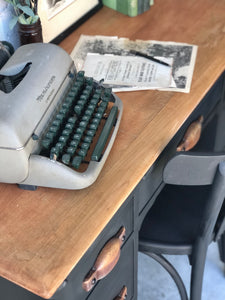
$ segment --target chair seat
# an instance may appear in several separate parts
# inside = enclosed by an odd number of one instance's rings
[[[207,195],[211,186],[188,186],[166,185],[156,200],[155,203],[146,216],[144,220],[139,234],[140,246],[146,245],[148,250],[151,246],[151,250],[156,253],[167,254],[173,253],[174,254],[191,254],[192,245],[199,233],[200,223],[201,222],[204,210],[204,203],[207,199]]]

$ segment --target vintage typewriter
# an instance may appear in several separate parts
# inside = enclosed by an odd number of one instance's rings
[[[34,189],[38,186],[43,186],[70,189],[82,189],[92,184],[99,174],[107,158],[116,136],[122,115],[122,102],[109,88],[105,88],[102,83],[85,76],[84,71],[76,72],[72,58],[62,49],[57,45],[37,43],[23,46],[17,49],[12,56],[0,71],[0,97],[1,101],[0,120],[0,182],[17,183],[21,187],[27,189]]]

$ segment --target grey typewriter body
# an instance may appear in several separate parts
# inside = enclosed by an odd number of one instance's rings
[[[49,124],[62,107],[62,103],[67,96],[76,79],[77,74],[72,60],[68,54],[58,46],[51,44],[37,44],[24,45],[18,49],[6,64],[0,71],[0,78],[12,76],[27,68],[26,73],[21,81],[9,92],[0,91],[1,104],[0,117],[0,182],[12,183],[16,183],[24,185],[53,187],[57,188],[76,189],[84,188],[90,185],[95,181],[101,170],[106,160],[112,146],[117,133],[122,113],[122,102],[115,94],[110,95],[110,105],[117,108],[118,112],[109,137],[100,157],[95,160],[90,159],[87,163],[84,155],[83,160],[87,166],[84,170],[77,170],[69,163],[63,163],[62,154],[58,159],[57,155],[51,154],[54,145],[47,150],[43,149],[43,140],[46,144],[46,139],[45,135],[49,130]],[[92,89],[100,91],[99,86],[104,92],[104,87],[94,81]],[[74,108],[79,100],[79,96],[70,109],[70,117],[75,114]],[[99,102],[92,113],[95,114],[100,105]],[[88,122],[84,131],[88,131],[90,125]],[[74,132],[70,133],[70,138],[74,136]],[[78,152],[80,145],[79,143],[76,153]],[[45,156],[44,152],[50,152]],[[78,120],[77,123],[81,122],[83,120]]]

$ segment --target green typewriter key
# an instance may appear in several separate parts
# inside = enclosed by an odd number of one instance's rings
[[[96,106],[92,104],[89,104],[87,108],[93,112],[94,111]]]
[[[50,131],[48,131],[45,136],[45,138],[49,139],[49,140],[53,141],[54,137],[55,137],[55,133]]]
[[[85,114],[82,118],[82,121],[90,122],[89,121],[91,117],[92,116],[86,115]]]
[[[63,154],[62,157],[62,162],[67,165],[69,165],[71,159],[71,155],[67,153],[65,154]]]
[[[87,86],[83,92],[83,95],[87,96],[87,98],[89,98],[92,92],[92,86]]]
[[[85,72],[81,70],[82,71],[78,71],[77,73],[77,77],[76,78],[82,77],[80,78],[84,77]]]
[[[73,135],[73,140],[75,140],[80,141],[82,136],[82,134],[76,133]]]
[[[91,97],[95,100],[96,100],[100,101],[101,99],[101,94],[99,94],[95,92],[95,94]]]
[[[94,99],[96,98],[92,98],[90,101],[90,104],[94,105],[96,108],[96,106],[99,101],[99,96],[98,98]]]
[[[58,112],[61,114],[65,116],[68,112],[68,109],[61,107],[60,111]]]
[[[91,124],[94,124],[98,126],[101,120],[102,119],[97,118],[93,118],[91,122]]]
[[[78,105],[82,107],[85,107],[83,106],[87,103],[86,102],[85,100],[78,100],[77,102],[77,106]]]
[[[100,90],[99,92],[96,90],[92,97],[92,98],[96,100],[96,99],[99,100],[101,94]]]
[[[90,144],[89,143],[85,143],[85,142],[81,144],[81,149],[88,150],[90,146]]]
[[[111,96],[112,92],[112,88],[105,88],[104,91],[104,95],[107,96]]]
[[[84,93],[85,90],[83,90],[82,93],[79,98],[80,100],[84,100],[86,102],[88,100],[88,96],[87,93]]]
[[[55,119],[54,121],[53,119],[52,125],[58,127],[59,128],[61,124],[61,121],[59,119]]]
[[[50,159],[52,159],[56,160],[59,154],[59,149],[55,147],[52,147],[50,151]]]
[[[64,115],[59,113],[56,115],[56,119],[59,120],[63,121],[62,120],[64,119]]]
[[[106,103],[110,102],[111,98],[109,97],[111,96],[105,95],[102,96],[102,101]]]
[[[85,115],[90,116],[93,114],[93,111],[89,109],[88,108],[85,112]]]
[[[45,138],[47,138],[51,140],[51,143],[56,136],[57,134],[57,132],[49,131],[45,134]]]
[[[84,84],[85,80],[85,79],[81,77],[77,77],[76,79],[78,83],[79,82],[82,86]]]
[[[99,95],[102,93],[102,87],[98,85],[95,90],[95,93]]]
[[[69,104],[67,105],[72,105],[74,101],[74,97],[70,95],[67,95],[66,99],[64,103]]]
[[[65,145],[69,138],[69,136],[67,136],[63,135],[65,136],[61,135],[58,140],[60,142],[65,144],[63,145]]]
[[[68,154],[73,155],[74,155],[75,151],[76,151],[76,147],[68,147],[66,151]]]
[[[103,114],[104,113],[100,112],[97,111],[94,116],[96,118],[100,119],[101,120],[103,115]]]
[[[103,117],[103,115],[105,111],[107,109],[101,106],[99,106],[97,110],[97,113],[101,114]]]
[[[80,115],[82,111],[83,107],[80,105],[75,105],[74,110],[77,115]]]
[[[106,109],[108,105],[108,103],[106,102],[101,102],[100,106],[99,107]]]
[[[86,129],[85,127],[79,127],[76,129],[76,133],[82,136],[84,132]]]
[[[79,127],[86,128],[88,124],[88,122],[86,121],[82,121],[79,123]]]
[[[66,152],[72,155],[74,155],[77,148],[79,144],[79,142],[75,140],[72,140],[70,143],[69,147],[67,148]]]
[[[75,124],[77,120],[77,117],[73,116],[75,117],[71,117],[68,119],[68,123]]]
[[[67,124],[66,122],[65,129],[71,130],[72,132],[73,128],[74,130],[75,124],[71,123],[68,122]]]
[[[75,86],[72,86],[71,90],[68,95],[68,96],[72,96],[74,93],[76,97],[77,94],[78,96],[79,90],[79,88],[78,87],[74,85]]]
[[[67,110],[67,112],[70,108],[72,104],[73,103],[68,103],[70,102],[66,101],[62,104],[62,108]]]
[[[57,142],[55,145],[56,148],[60,150],[58,151],[62,151],[64,147],[66,144],[67,143],[60,141],[62,142]]]
[[[85,90],[89,90],[92,91],[93,89],[93,87],[94,83],[93,78],[89,77],[85,77],[86,81],[86,86]]]
[[[72,130],[70,129],[64,129],[61,134],[61,135],[65,136],[69,136],[71,134]]]
[[[78,88],[79,92],[80,91],[83,85],[83,83],[79,81],[77,81],[74,83],[74,87]]]
[[[42,140],[42,144],[43,148],[48,149],[49,149],[50,146],[52,142],[49,138],[46,138]]]
[[[87,130],[86,134],[88,135],[86,136],[90,136],[93,137],[95,135],[95,131],[93,130]]]
[[[61,142],[57,142],[55,145],[55,147],[52,147],[57,149],[57,158],[59,155],[60,154],[64,151],[63,150],[64,146],[65,148],[65,143]]]
[[[91,85],[92,87],[93,83],[93,78],[91,77],[86,77],[86,81],[87,85]]]
[[[84,136],[83,141],[87,143],[91,144],[91,143],[93,139],[93,137],[91,136],[86,136],[88,135]]]
[[[76,88],[77,90],[77,84],[75,83],[77,83],[76,79],[73,83],[72,88],[71,86],[71,91],[75,91]]]
[[[84,159],[88,151],[88,149],[84,149],[82,148],[78,151],[78,155],[82,157]]]
[[[76,169],[78,169],[80,166],[82,162],[83,158],[80,156],[75,156],[72,161],[72,166]]]
[[[79,143],[79,141],[75,139],[74,139],[70,141],[70,146],[73,147],[77,147]]]
[[[95,106],[94,108],[91,104],[90,107],[88,107],[87,111],[90,111],[90,113],[92,116],[95,110]]]
[[[91,123],[89,126],[90,129],[96,131],[97,131],[98,127],[98,124],[94,123]]]
[[[72,87],[68,94],[67,96],[68,96],[73,99],[76,97],[76,90],[72,90]]]
[[[49,129],[50,132],[57,133],[58,131],[58,126],[50,126]]]
[[[78,88],[76,87],[71,87],[70,91],[68,92],[67,97],[71,98],[75,98],[74,97],[76,93],[77,90],[78,92]]]
[[[79,100],[84,102],[86,104],[89,98],[89,95],[85,94],[83,94],[81,95]]]

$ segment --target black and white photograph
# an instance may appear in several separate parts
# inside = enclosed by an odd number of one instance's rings
[[[111,37],[103,36],[92,36],[82,35],[72,52],[71,55],[74,60],[77,69],[80,70],[84,67],[86,58],[89,53],[102,54],[100,55],[110,54],[122,56],[128,56],[133,51],[145,54],[145,56],[154,57],[155,59],[167,61],[172,59],[172,78],[170,86],[166,88],[159,88],[162,90],[170,90],[180,92],[189,93],[191,85],[191,83],[197,52],[197,46],[183,43],[170,42],[137,40],[133,41],[126,38]],[[119,91],[143,89],[149,89],[149,86],[139,88],[138,86],[128,88],[118,87],[114,87],[114,91]],[[156,89],[159,89],[157,86]]]

